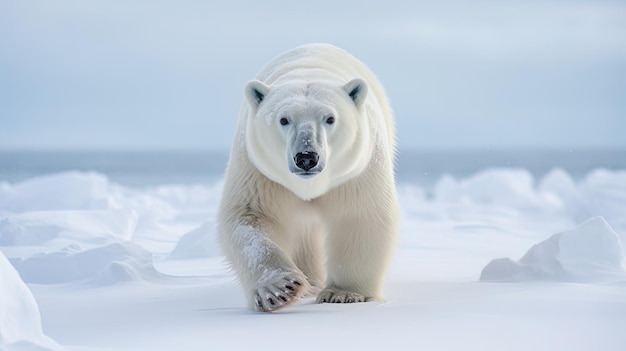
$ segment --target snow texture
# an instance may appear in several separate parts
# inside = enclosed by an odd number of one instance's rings
[[[0,350],[7,351],[34,350],[61,350],[60,346],[43,334],[39,309],[36,301],[28,287],[24,283],[16,271],[0,250]]]
[[[21,277],[26,283],[49,284],[57,284],[71,282],[89,282],[95,284],[108,284],[121,281],[138,280],[151,280],[161,278],[162,274],[158,273],[153,266],[152,254],[137,244],[130,242],[120,242],[88,250],[82,250],[79,245],[73,245],[56,252],[38,254],[25,259],[17,258],[10,261],[20,273]]]
[[[594,217],[574,229],[553,235],[549,238],[535,245],[517,262],[507,258],[494,259],[482,270],[480,281],[515,281],[538,280],[590,282],[603,281],[626,280],[626,272],[624,268],[624,252],[619,238],[602,217]]]
[[[11,187],[0,188],[0,208],[13,212],[34,211],[70,210],[96,210],[108,208],[111,203],[108,179],[103,175],[94,173],[66,172],[37,177],[19,183]]]
[[[82,211],[40,211],[22,213],[7,217],[0,220],[0,245],[31,245],[44,244],[50,240],[61,238],[71,241],[89,241],[95,244],[130,240],[137,224],[137,213],[133,210],[112,210]]]
[[[451,202],[455,201],[470,202],[477,204],[497,204],[504,206],[523,209],[549,206],[553,205],[553,199],[545,194],[533,191],[533,177],[527,170],[517,169],[513,170],[505,169],[490,169],[478,173],[470,178],[458,181],[450,176],[445,176],[436,184],[435,191],[435,197],[438,201]]]
[[[216,240],[215,233],[215,224],[212,220],[204,223],[195,229],[183,235],[177,245],[169,256],[169,259],[188,259],[219,256],[221,254],[219,249],[215,245]]]
[[[223,260],[215,239],[214,220],[222,185],[165,185],[148,188],[131,188],[112,183],[102,174],[71,172],[43,176],[14,184],[0,182],[0,351],[57,350],[58,346],[43,334],[76,351],[251,349],[276,349],[275,331],[284,329],[279,342],[306,350],[318,350],[322,342],[301,342],[340,329],[343,337],[333,341],[333,348],[371,348],[372,344],[403,349],[451,350],[623,350],[626,346],[626,280],[622,243],[626,238],[626,171],[594,170],[578,181],[558,168],[538,180],[524,169],[488,169],[466,178],[442,177],[431,191],[410,183],[398,184],[402,216],[400,241],[385,285],[387,302],[348,305],[316,304],[306,298],[281,313],[265,317],[247,312],[243,292]],[[265,248],[244,232],[241,239],[250,241],[248,256],[254,262]],[[488,264],[495,257],[523,257],[518,261],[500,259]]]

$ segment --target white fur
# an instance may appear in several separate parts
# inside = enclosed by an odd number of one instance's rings
[[[365,65],[341,49],[326,44],[313,44],[296,48],[275,58],[247,86],[227,169],[218,222],[219,237],[226,256],[242,283],[251,308],[260,311],[272,311],[289,305],[305,294],[319,292],[317,302],[356,302],[382,299],[383,279],[396,241],[398,220],[398,210],[393,173],[394,151],[394,125],[391,111],[381,84]],[[320,162],[305,175],[295,163],[297,153],[318,153]],[[286,118],[289,122],[281,126],[280,118]],[[330,115],[335,123],[328,123]]]

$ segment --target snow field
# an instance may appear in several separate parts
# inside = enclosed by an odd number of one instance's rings
[[[277,342],[314,350],[328,343],[327,334],[337,332],[345,336],[332,338],[335,348],[378,345],[403,348],[501,350],[556,350],[620,350],[626,347],[626,337],[619,326],[626,324],[626,281],[622,243],[626,238],[626,171],[595,170],[578,182],[561,170],[555,170],[538,180],[524,169],[489,169],[462,180],[444,175],[430,191],[408,183],[398,184],[403,219],[399,244],[386,284],[387,302],[352,305],[315,305],[310,298],[291,308],[268,317],[246,311],[243,293],[222,261],[215,239],[215,215],[222,185],[167,185],[149,188],[129,188],[112,183],[102,174],[72,172],[49,175],[14,184],[0,183],[0,297],[0,350],[54,349],[58,347],[42,331],[70,350],[140,350],[268,348]],[[290,331],[277,339],[273,334],[285,328]]]

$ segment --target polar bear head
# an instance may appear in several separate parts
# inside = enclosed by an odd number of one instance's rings
[[[250,81],[246,86],[245,91],[248,108],[248,118],[245,130],[245,143],[248,155],[259,171],[272,180],[281,184],[304,200],[310,200],[319,196],[363,172],[370,160],[373,148],[367,104],[368,86],[364,80],[357,78],[346,82],[290,80],[267,85],[257,80]]]

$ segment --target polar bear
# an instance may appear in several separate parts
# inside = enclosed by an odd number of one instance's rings
[[[280,309],[296,302],[300,297],[317,294],[317,303],[349,303],[381,300],[383,280],[396,243],[399,212],[394,177],[395,129],[391,110],[382,85],[365,65],[345,51],[329,44],[309,44],[283,53],[266,65],[255,78],[245,86],[245,95],[227,167],[223,192],[218,215],[218,231],[219,241],[229,263],[239,278],[251,309],[268,312]]]

